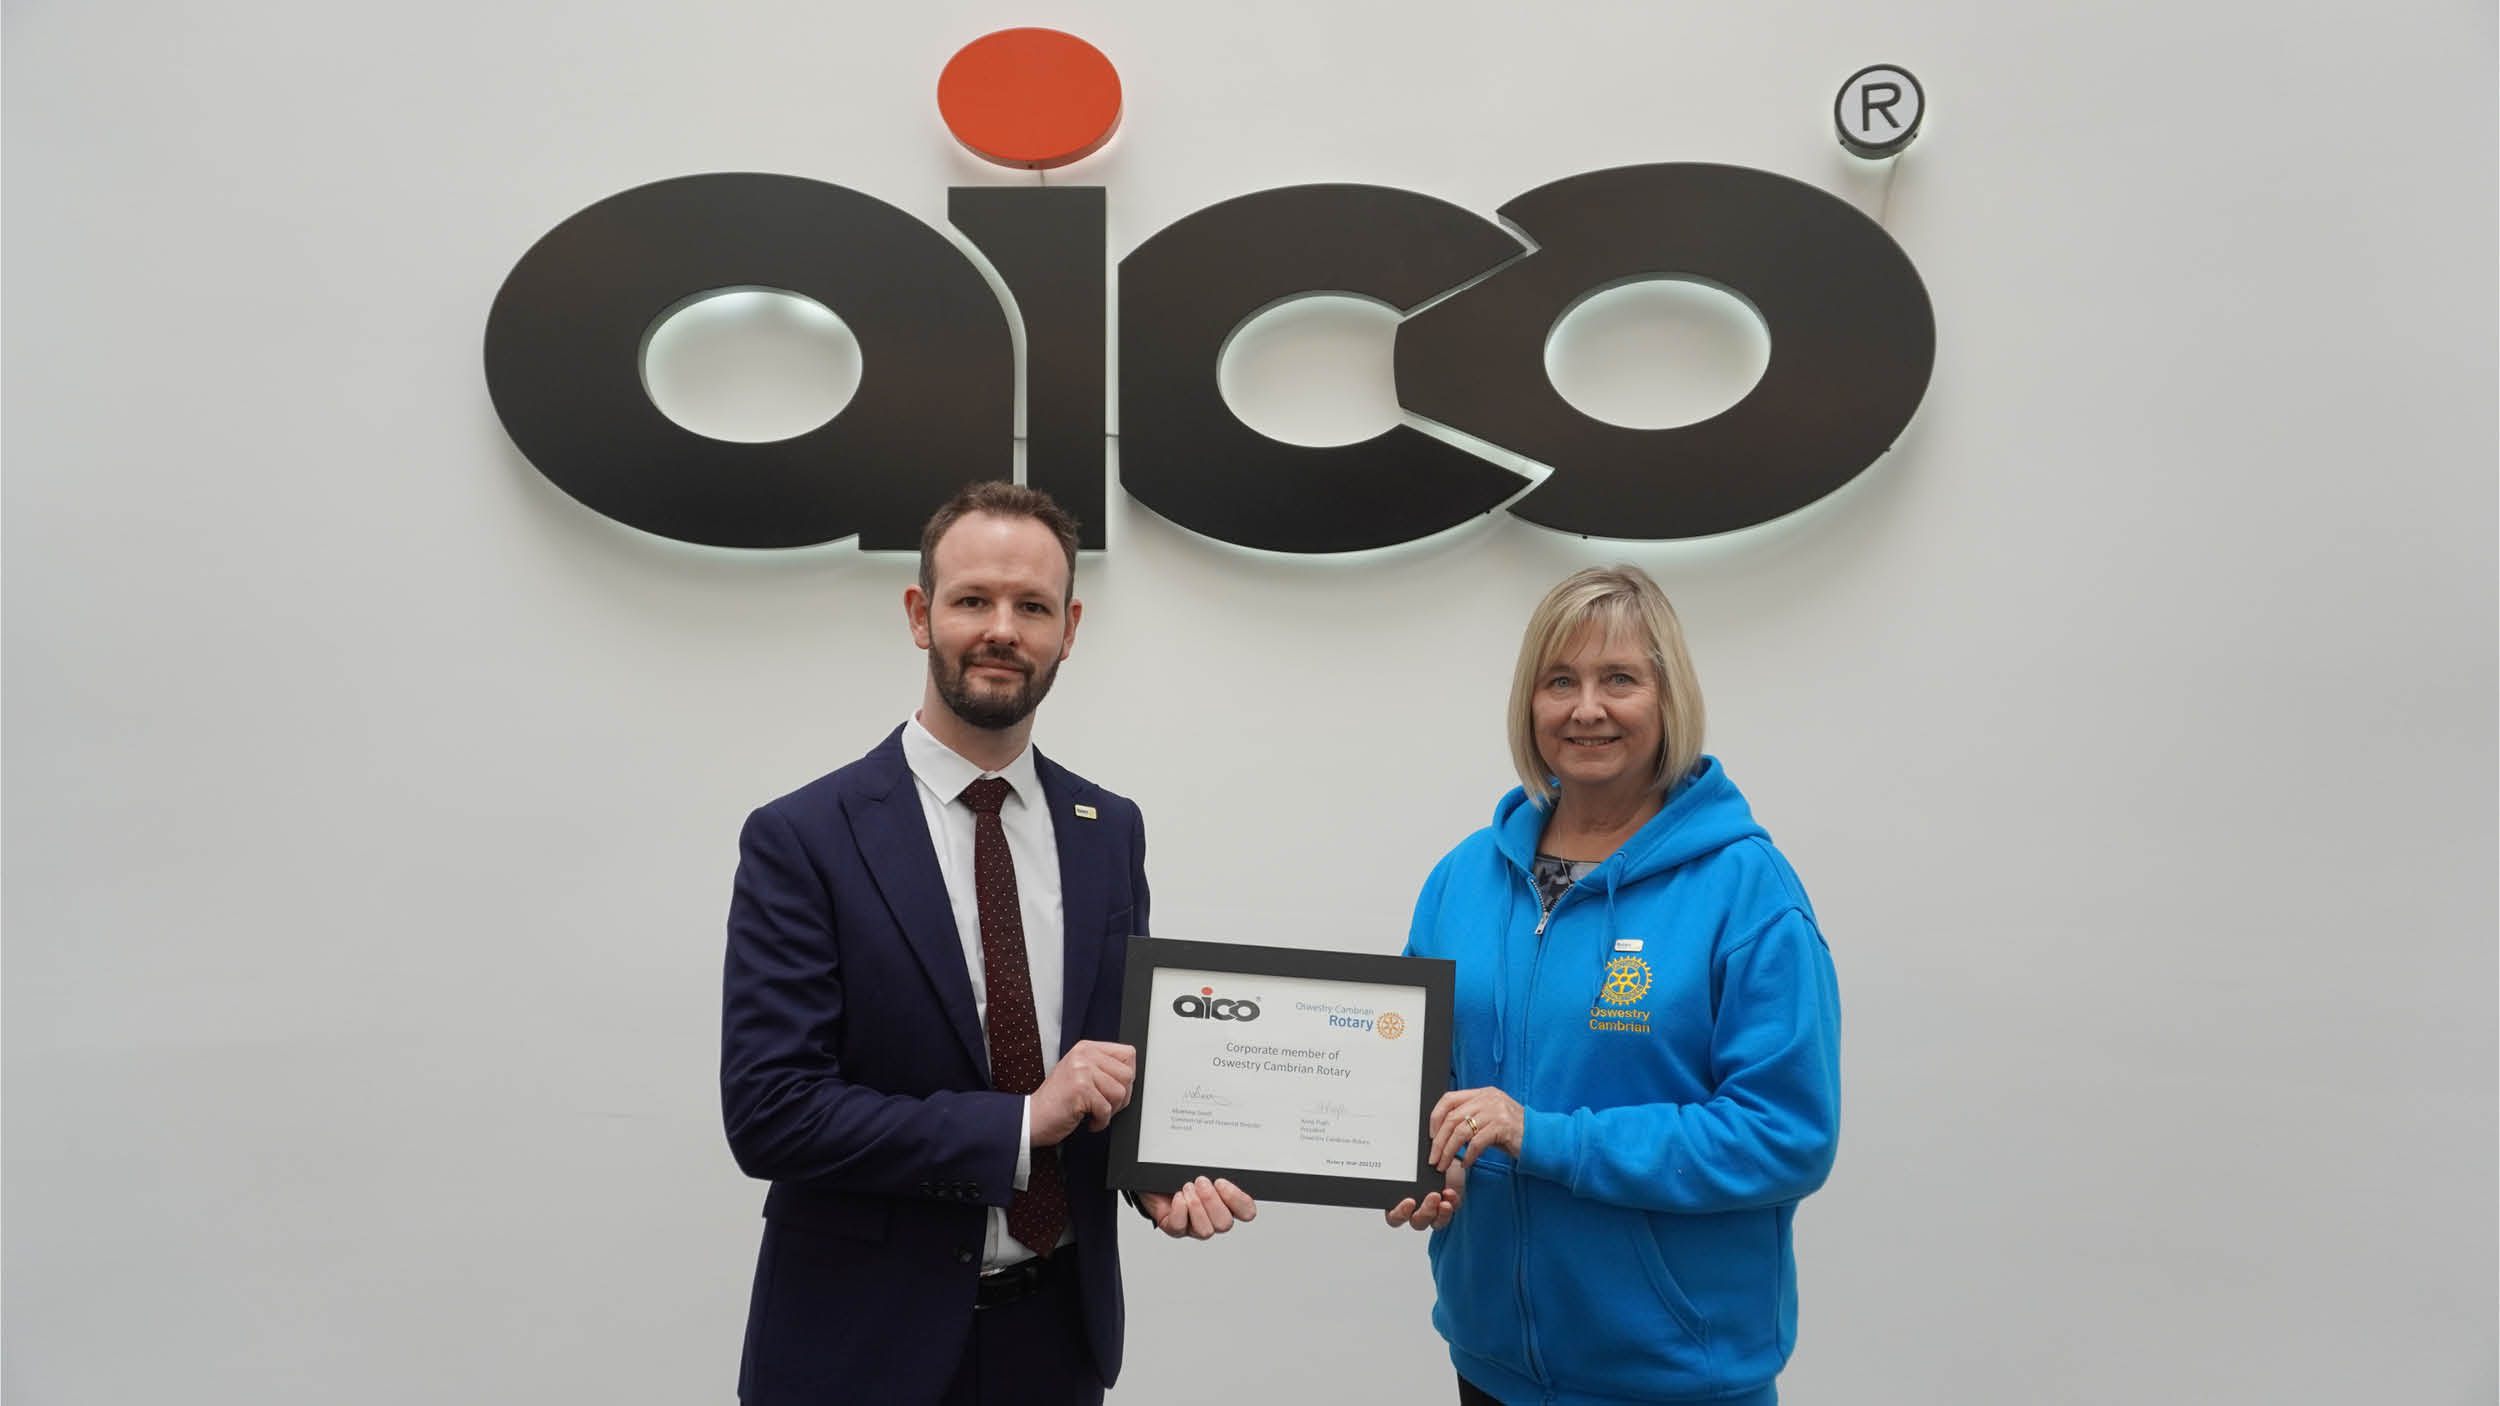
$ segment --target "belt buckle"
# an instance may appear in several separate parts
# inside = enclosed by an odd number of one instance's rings
[[[999,1269],[983,1271],[976,1280],[975,1310],[1010,1305],[1031,1296],[1039,1287],[1045,1260],[1035,1257]]]

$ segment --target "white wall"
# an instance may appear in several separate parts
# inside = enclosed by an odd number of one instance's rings
[[[502,437],[479,371],[487,301],[530,241],[590,200],[668,174],[752,168],[838,180],[942,223],[946,185],[1002,179],[951,147],[931,97],[944,58],[990,28],[1053,23],[1100,44],[1128,82],[1123,135],[1071,174],[1110,187],[1114,253],[1217,198],[1304,180],[1379,180],[1482,209],[1567,172],[1656,159],[1756,164],[1871,203],[1880,187],[1828,134],[1829,92],[1861,63],[1896,60],[1927,80],[1932,126],[1900,171],[1888,218],[1935,298],[1941,347],[1930,397],[1894,455],[1818,511],[1730,542],[1620,546],[1557,537],[1500,516],[1408,552],[1314,564],[1199,541],[1114,494],[1114,550],[1087,563],[1082,645],[1042,718],[1042,745],[1146,805],[1161,934],[1394,949],[1417,881],[1504,786],[1500,685],[1525,610],[1567,568],[1628,557],[1660,573],[1691,628],[1722,754],[1816,894],[1846,985],[1848,1120],[1838,1175],[1800,1216],[1803,1328],[1787,1399],[1811,1403],[2492,1401],[2494,1392],[2495,31],[2490,6],[1810,4],[1011,4],[73,3],[17,0],[5,15],[6,1383],[18,1402],[727,1402],[758,1222],[717,1134],[713,1077],[720,917],[743,812],[865,748],[918,696],[897,600],[909,563],[837,547],[769,559],[643,539],[564,499]],[[1131,1238],[1131,1402],[1443,1399],[1421,1244],[1360,1212],[1278,1205],[1227,1244]]]

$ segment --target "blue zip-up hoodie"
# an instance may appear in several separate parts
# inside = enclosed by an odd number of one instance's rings
[[[1837,1146],[1839,1008],[1833,967],[1802,888],[1716,760],[1706,757],[1651,820],[1544,914],[1531,867],[1548,814],[1515,788],[1497,806],[1493,824],[1465,840],[1434,869],[1419,898],[1406,951],[1457,961],[1453,1089],[1498,1086],[1527,1109],[1519,1159],[1492,1148],[1473,1165],[1457,1215],[1429,1243],[1438,1297],[1433,1319],[1462,1375],[1506,1403],[1607,1406],[1630,1402],[1768,1403],[1794,1342],[1797,1306],[1790,1229],[1796,1202],[1825,1181]]]

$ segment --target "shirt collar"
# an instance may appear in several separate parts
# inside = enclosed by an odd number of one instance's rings
[[[1040,805],[1041,795],[1033,747],[1024,747],[1006,767],[987,773],[936,738],[915,716],[906,720],[901,739],[906,762],[913,775],[943,801],[951,805],[974,780],[993,775],[1004,778],[1012,789],[1009,804],[1030,807]]]

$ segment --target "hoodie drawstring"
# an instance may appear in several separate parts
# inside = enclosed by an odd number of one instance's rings
[[[1507,990],[1510,984],[1508,945],[1508,934],[1513,925],[1508,910],[1504,909],[1496,915],[1496,978],[1492,984],[1493,1014],[1492,1083],[1498,1088],[1507,1048],[1506,1027]],[[1531,904],[1538,902],[1534,878],[1531,874],[1527,879]]]

